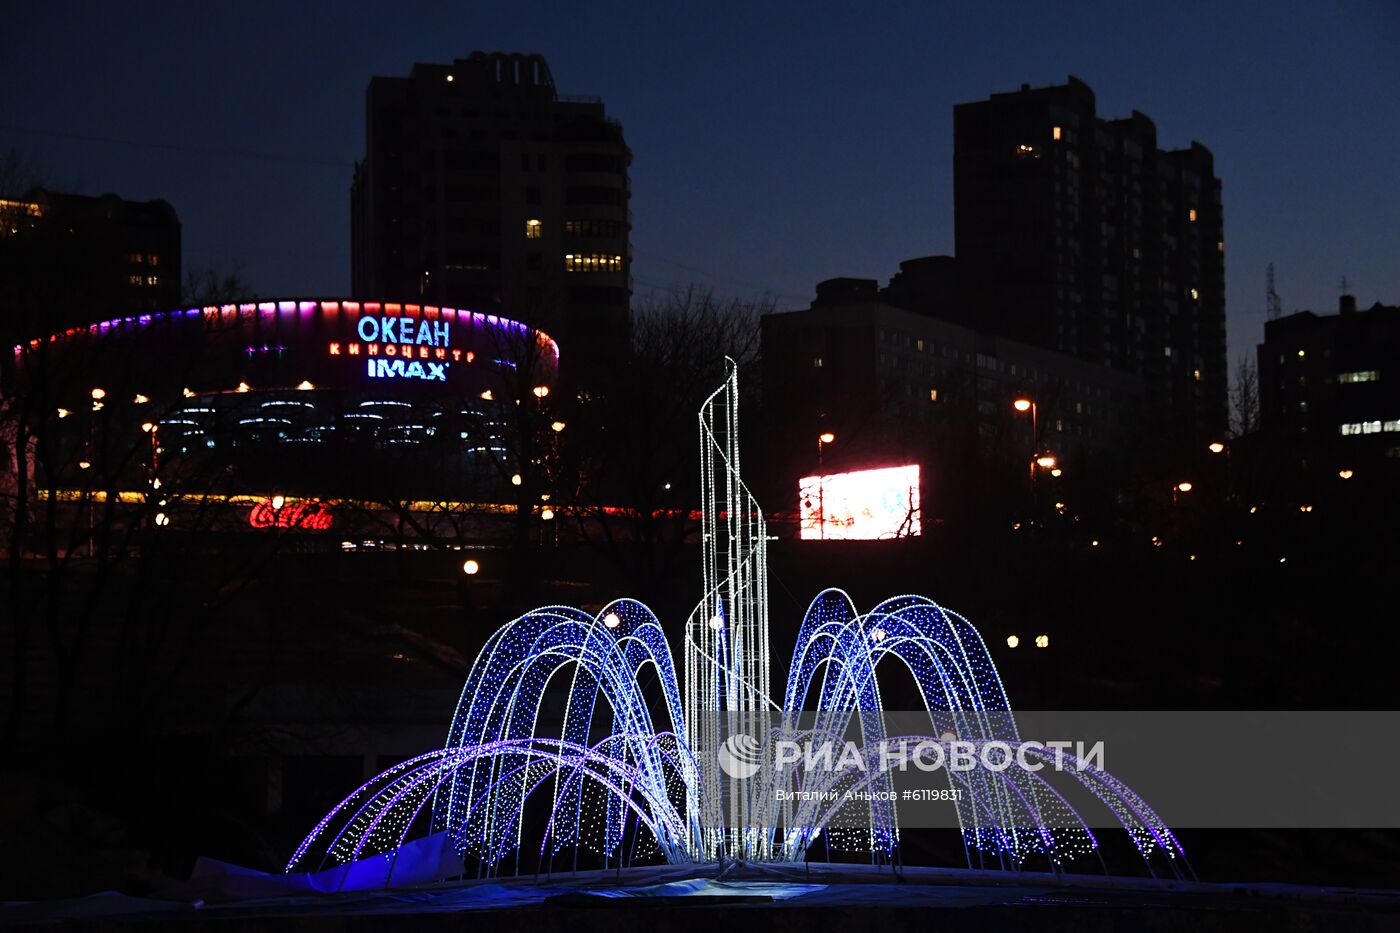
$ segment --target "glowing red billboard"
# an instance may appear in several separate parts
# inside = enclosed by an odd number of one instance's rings
[[[863,540],[907,537],[921,535],[919,494],[920,486],[920,470],[917,464],[902,466],[806,477],[799,480],[800,538],[805,539],[834,540]]]

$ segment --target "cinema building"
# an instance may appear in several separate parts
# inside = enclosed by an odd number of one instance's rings
[[[435,522],[540,509],[543,467],[563,425],[550,415],[560,349],[547,334],[503,317],[428,305],[332,300],[282,300],[143,313],[75,327],[15,348],[10,379],[35,440],[23,470],[34,502],[50,497],[91,513],[95,504],[136,514],[175,533],[197,529],[220,535],[272,529],[322,538],[327,547],[355,546],[368,539],[434,537]]]

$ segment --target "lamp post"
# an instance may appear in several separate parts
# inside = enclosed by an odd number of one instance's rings
[[[1035,468],[1037,464],[1038,416],[1038,409],[1035,400],[1026,396],[1020,396],[1013,401],[1013,409],[1019,413],[1030,412],[1032,424],[1031,426],[1030,477],[1033,484],[1035,479]],[[1050,466],[1054,466],[1053,461]]]
[[[1213,455],[1218,456],[1223,454],[1225,459],[1226,477],[1226,487],[1227,501],[1234,501],[1235,495],[1233,480],[1232,446],[1224,441],[1216,440],[1207,444],[1207,450]]]
[[[816,466],[818,466],[818,478],[816,478],[816,509],[822,518],[822,541],[826,541],[826,483],[820,475],[820,466],[822,466],[822,452],[826,446],[836,439],[836,435],[829,431],[822,431],[816,438]]]

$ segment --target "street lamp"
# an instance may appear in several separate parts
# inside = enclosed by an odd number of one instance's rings
[[[818,440],[818,461],[820,466],[823,460],[824,446],[833,443],[836,438],[834,433],[828,431],[820,434]]]
[[[1354,471],[1350,469],[1343,469],[1338,472],[1339,479],[1348,480],[1354,476]]]
[[[1217,441],[1213,441],[1208,445],[1208,449],[1211,453],[1216,454],[1222,453],[1226,450],[1226,446],[1223,442]]]
[[[1031,397],[1021,396],[1015,399],[1012,404],[1015,411],[1021,413],[1030,412],[1032,422],[1031,429],[1031,452],[1030,475],[1033,484],[1035,477],[1035,468],[1038,462],[1036,451],[1038,435],[1038,410],[1036,402]],[[1051,458],[1050,468],[1054,466],[1053,458]]]
[[[462,566],[463,573],[470,576],[478,573],[480,569],[480,565],[479,562],[473,559],[467,559]]]
[[[1184,481],[1176,485],[1176,490],[1182,493],[1188,493],[1194,488],[1192,482]]]

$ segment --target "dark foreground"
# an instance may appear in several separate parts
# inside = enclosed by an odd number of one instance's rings
[[[249,897],[231,896],[239,880],[209,872],[149,899],[110,894],[58,901],[5,904],[0,910],[0,927],[37,926],[235,930],[523,929],[546,931],[711,930],[739,923],[752,930],[851,931],[855,930],[910,931],[1029,929],[1041,931],[1154,930],[1244,931],[1400,930],[1400,892],[1253,884],[1205,884],[1076,875],[1017,874],[909,867],[898,872],[861,866],[815,865],[804,867],[684,866],[471,882],[382,891]]]

